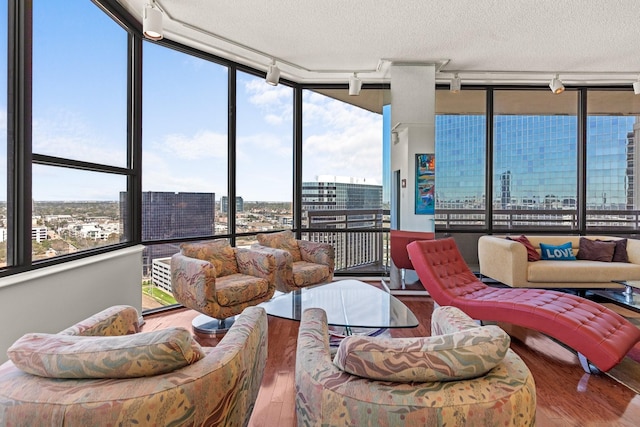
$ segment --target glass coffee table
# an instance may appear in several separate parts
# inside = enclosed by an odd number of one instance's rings
[[[381,289],[357,280],[340,280],[328,284],[312,286],[288,293],[277,292],[271,300],[260,304],[269,315],[299,321],[304,311],[309,308],[322,308],[326,313],[329,326],[340,327],[344,328],[344,335],[349,335],[353,333],[355,328],[373,329],[400,328],[408,328],[417,327],[419,323],[412,311],[395,297]],[[334,336],[337,329],[333,328]]]
[[[608,299],[626,306],[634,307],[636,309],[640,309],[640,294],[634,291],[634,289],[640,289],[640,281],[636,280],[629,280],[625,281],[614,281],[624,286],[623,290],[615,289],[592,290],[591,293]]]

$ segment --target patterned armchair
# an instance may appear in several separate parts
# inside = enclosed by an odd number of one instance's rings
[[[275,285],[277,290],[286,293],[308,286],[332,282],[335,265],[335,253],[332,244],[313,242],[302,240],[296,240],[292,231],[288,230],[281,232],[266,234],[257,234],[258,244],[252,246],[252,248],[273,254],[276,260],[276,268]]]
[[[234,317],[246,308],[271,299],[275,291],[274,277],[275,273],[275,257],[269,254],[244,248],[232,248],[224,238],[207,242],[182,244],[181,252],[172,256],[171,263],[172,290],[175,298],[179,303],[202,314],[193,320],[194,333],[204,338],[223,335],[233,323]]]
[[[509,348],[510,342],[509,336],[497,326],[481,326],[455,307],[438,307],[432,315],[432,336],[421,338],[390,338],[353,335],[345,338],[340,344],[333,360],[330,351],[326,315],[322,309],[314,308],[305,310],[300,326],[297,347],[295,375],[296,393],[296,412],[298,425],[310,426],[365,425],[392,426],[531,426],[535,425],[536,395],[534,379],[524,362]]]
[[[77,427],[134,425],[143,426],[219,426],[247,426],[261,383],[267,356],[267,317],[264,309],[257,307],[247,308],[215,348],[201,348],[192,338],[190,332],[182,328],[137,333],[138,314],[135,308],[128,306],[113,306],[58,334],[26,334],[8,350],[11,360],[0,366],[0,425],[27,426],[58,426]]]

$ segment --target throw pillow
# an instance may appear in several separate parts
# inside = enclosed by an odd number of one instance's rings
[[[226,239],[219,239],[200,243],[185,243],[180,245],[182,254],[188,257],[209,261],[215,268],[217,277],[225,276],[238,273],[237,263],[234,249],[230,245]]]
[[[294,235],[291,230],[286,230],[284,231],[267,234],[257,234],[256,237],[260,245],[271,247],[288,251],[292,256],[293,262],[302,261],[301,253]]]
[[[522,235],[520,237],[514,238],[507,236],[506,239],[519,242],[524,245],[527,251],[527,258],[529,262],[534,262],[540,260],[540,255],[537,251],[533,245],[526,236]]]
[[[613,257],[616,246],[615,242],[608,242],[593,240],[584,237],[580,237],[579,248],[576,258],[583,260],[588,260],[606,262],[611,262]]]
[[[33,333],[27,334],[19,339],[8,349],[7,353],[12,362],[20,369],[30,374],[53,378],[132,378],[162,374],[178,369],[202,359],[206,355],[201,347],[193,340],[190,332],[183,328],[176,327],[157,331],[119,336],[85,336]]]
[[[602,241],[605,242],[613,242],[616,244],[614,252],[612,259],[612,262],[618,262],[629,263],[628,255],[627,250],[627,238],[623,239],[620,239],[608,241]],[[600,239],[596,241],[601,241]]]
[[[573,252],[571,242],[568,242],[561,245],[556,246],[542,243],[540,243],[541,253],[541,260],[577,260]]]
[[[352,335],[343,339],[334,358],[334,364],[346,372],[366,378],[383,381],[408,382],[450,381],[479,377],[485,374],[499,364],[505,356],[510,344],[510,336],[498,326],[492,325],[438,336],[418,338],[390,338]]]

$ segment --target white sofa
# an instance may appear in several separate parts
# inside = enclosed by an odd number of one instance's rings
[[[524,245],[516,241],[509,240],[502,236],[487,236],[480,236],[478,243],[478,253],[481,275],[498,281],[512,287],[543,288],[582,288],[587,289],[610,288],[623,288],[619,281],[630,280],[640,280],[640,240],[627,239],[627,252],[629,263],[582,260],[570,261],[544,260],[529,262],[527,258],[527,251]],[[574,254],[578,253],[580,236],[558,235],[547,236],[525,235],[540,254],[540,242],[552,245],[560,245],[567,242],[571,242]],[[590,239],[609,240],[616,240],[621,238],[608,236],[582,236]]]

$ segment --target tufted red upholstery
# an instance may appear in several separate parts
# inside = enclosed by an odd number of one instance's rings
[[[470,271],[452,238],[413,242],[406,246],[413,265],[422,283],[437,304],[458,307],[470,316],[478,320],[506,322],[536,330],[559,340],[583,355],[601,371],[607,371],[620,362],[631,348],[640,340],[640,330],[621,316],[601,305],[587,299],[557,291],[536,289],[493,288],[484,284]]]

